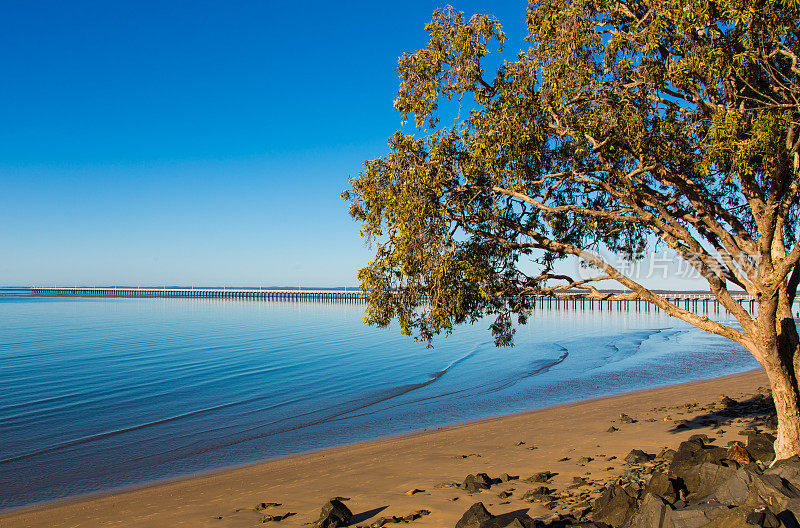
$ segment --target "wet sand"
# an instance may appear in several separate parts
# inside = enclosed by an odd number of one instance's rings
[[[68,499],[0,513],[0,528],[72,527],[250,527],[260,525],[265,515],[296,514],[268,524],[276,528],[298,528],[316,520],[323,502],[336,495],[351,498],[346,503],[356,516],[353,523],[366,526],[383,516],[403,516],[424,508],[432,513],[410,523],[415,528],[451,527],[471,504],[481,500],[493,514],[524,509],[533,517],[553,513],[540,504],[521,501],[521,496],[536,485],[513,480],[472,495],[458,488],[441,487],[441,483],[461,482],[468,473],[486,472],[493,478],[505,473],[525,478],[534,473],[547,470],[559,473],[548,486],[564,490],[576,475],[600,482],[610,480],[624,471],[623,457],[634,448],[656,453],[666,446],[673,447],[693,434],[704,433],[717,438],[718,445],[742,438],[737,434],[746,424],[744,419],[724,428],[724,435],[706,425],[676,431],[677,423],[703,415],[704,411],[684,404],[709,404],[724,395],[739,399],[751,395],[769,382],[761,370],[719,378],[623,394],[427,430],[264,461],[258,463],[97,496]],[[282,503],[263,512],[253,508],[261,502]],[[637,423],[620,423],[620,413],[631,415]],[[512,490],[508,499],[497,496],[503,490]],[[582,465],[577,463],[582,456],[595,459]],[[412,495],[406,493],[413,489],[422,490]],[[611,425],[620,430],[609,433]]]

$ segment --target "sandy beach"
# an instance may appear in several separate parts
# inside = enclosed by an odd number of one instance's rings
[[[700,408],[726,395],[739,400],[753,394],[768,383],[762,370],[719,378],[617,395],[331,448],[107,494],[41,504],[0,514],[0,527],[9,528],[122,526],[127,527],[215,526],[224,527],[249,527],[259,525],[265,515],[295,514],[269,523],[278,528],[297,528],[316,520],[323,502],[334,496],[350,498],[346,503],[355,515],[353,525],[368,525],[381,516],[404,516],[422,508],[431,512],[412,523],[416,528],[451,527],[471,504],[481,500],[494,514],[525,509],[533,517],[550,513],[543,505],[521,501],[524,491],[535,486],[522,480],[535,472],[548,471],[559,473],[548,485],[563,490],[578,476],[601,482],[611,480],[625,469],[622,459],[633,447],[656,453],[666,446],[673,447],[693,434],[705,433],[718,439],[718,445],[741,438],[738,434],[748,423],[739,419],[722,431],[703,424],[699,419],[689,428],[676,430],[676,425],[707,413]],[[480,472],[496,478],[504,473],[522,477],[473,494],[446,484],[463,481],[466,475]],[[589,492],[575,490],[575,501],[593,497]],[[255,506],[263,502],[281,503],[258,512]],[[621,423],[620,413],[630,415],[637,423]],[[504,490],[512,493],[507,499],[499,496]]]

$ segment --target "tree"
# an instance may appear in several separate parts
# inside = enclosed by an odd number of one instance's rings
[[[512,343],[514,317],[524,324],[535,296],[561,294],[568,290],[598,299],[642,299],[699,328],[732,339],[748,349],[768,373],[778,414],[777,459],[800,453],[800,342],[791,309],[800,279],[798,232],[798,192],[800,184],[800,4],[793,0],[544,0],[529,5],[527,19],[529,47],[487,72],[487,61],[500,61],[506,39],[498,21],[479,14],[468,20],[451,8],[437,11],[426,28],[431,38],[427,47],[399,58],[400,87],[395,105],[404,118],[414,116],[416,132],[393,134],[388,155],[369,161],[343,196],[377,255],[358,275],[368,300],[366,322],[380,326],[397,319],[403,332],[428,341],[458,324],[493,316],[492,331],[498,344]],[[668,246],[697,270],[718,300],[739,322],[729,326],[679,307],[624,273],[598,251],[639,259],[655,240]],[[556,262],[573,255],[599,271],[600,276],[586,279],[559,273]],[[757,315],[750,314],[730,294],[741,288],[757,300]],[[598,280],[613,280],[625,289],[610,294],[597,288]],[[457,102],[464,116],[440,121]]]

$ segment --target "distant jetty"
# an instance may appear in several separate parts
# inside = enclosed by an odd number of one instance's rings
[[[365,295],[361,290],[305,289],[261,289],[211,288],[95,287],[31,287],[31,294],[35,296],[105,297],[154,298],[196,298],[219,299],[256,300],[320,301],[365,301]],[[544,296],[536,298],[535,307],[563,309],[594,310],[614,310],[655,311],[659,309],[644,300],[603,300],[583,297],[581,293],[567,291],[554,296]],[[657,292],[670,302],[689,310],[700,312],[720,312],[721,305],[712,294],[701,292],[663,292]],[[757,307],[755,301],[749,294],[733,294],[732,297],[743,306],[752,311]]]

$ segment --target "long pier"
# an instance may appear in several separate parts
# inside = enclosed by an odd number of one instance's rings
[[[233,299],[288,300],[356,300],[365,298],[360,290],[351,291],[335,290],[314,290],[252,289],[208,288],[175,288],[91,287],[31,287],[31,295],[42,296],[118,297],[194,298]]]
[[[365,301],[364,293],[359,290],[330,290],[320,289],[310,290],[213,288],[93,287],[31,287],[31,294],[35,296],[123,297],[140,298],[183,298],[302,301]],[[641,300],[608,300],[588,299],[577,293],[565,292],[556,296],[536,298],[534,307],[586,309],[591,310],[620,310],[652,311],[659,310],[649,303]],[[672,292],[658,292],[668,301],[683,308],[697,312],[718,312],[722,307],[717,299],[710,293]],[[732,297],[745,308],[752,311],[757,307],[755,301],[750,295],[733,293]]]

